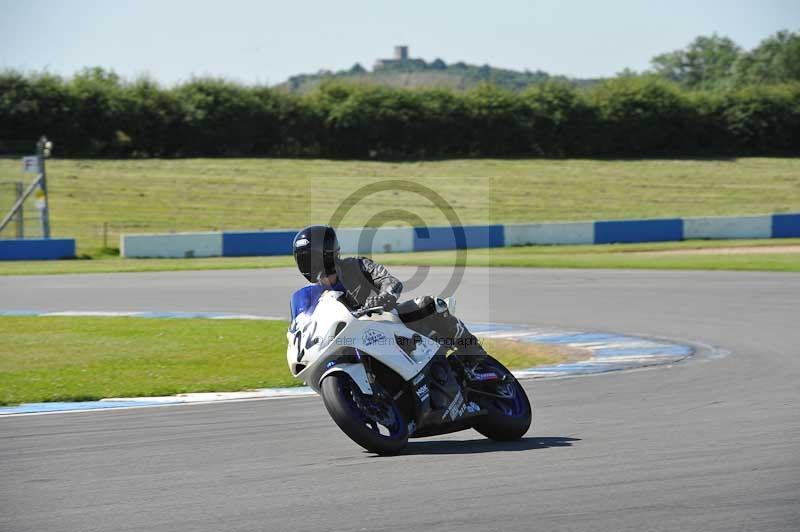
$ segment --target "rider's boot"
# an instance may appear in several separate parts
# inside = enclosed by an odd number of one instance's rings
[[[409,327],[427,336],[434,338],[443,345],[454,348],[458,354],[473,357],[484,357],[488,355],[481,345],[479,341],[466,327],[463,322],[451,313],[445,300],[428,296],[423,296],[401,304],[398,308],[400,316]]]
[[[452,342],[457,354],[471,358],[473,362],[477,362],[482,357],[488,356],[488,354],[483,348],[478,338],[470,332],[462,321],[449,312],[446,305],[441,299],[437,299],[437,315],[436,313],[437,330],[442,338],[446,338],[448,342]]]

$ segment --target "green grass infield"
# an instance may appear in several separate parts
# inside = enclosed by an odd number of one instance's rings
[[[191,392],[234,391],[272,387],[296,386],[302,384],[291,376],[285,359],[287,322],[276,321],[130,318],[126,317],[0,317],[0,404],[35,402],[92,400],[114,397],[160,396]],[[530,345],[500,340],[486,340],[487,349],[511,367],[528,367],[575,358],[576,354],[557,347]]]

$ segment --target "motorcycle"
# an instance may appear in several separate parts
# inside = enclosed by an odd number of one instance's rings
[[[490,439],[504,441],[519,439],[529,430],[532,417],[531,405],[524,389],[508,369],[491,356],[464,356],[444,342],[419,334],[406,326],[395,312],[374,308],[351,311],[340,300],[342,292],[327,290],[320,285],[308,285],[295,292],[291,300],[291,323],[287,332],[287,360],[291,373],[319,393],[330,416],[342,431],[356,443],[369,451],[383,455],[400,454],[406,446],[409,439],[449,433],[473,428]],[[440,301],[454,311],[453,298]]]

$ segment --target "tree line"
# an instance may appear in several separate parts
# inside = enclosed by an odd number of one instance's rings
[[[761,41],[754,49],[747,51],[729,38],[715,34],[708,36],[699,36],[684,48],[656,56],[651,61],[654,73],[690,89],[711,89],[756,84],[786,83],[800,81],[800,34],[786,30],[782,30]]]
[[[746,50],[728,37],[717,35],[699,36],[683,48],[657,55],[651,59],[651,68],[641,72],[625,69],[617,75],[626,77],[655,75],[674,82],[687,89],[705,89],[728,88],[753,84],[786,83],[800,81],[800,34],[787,30],[781,30],[763,40],[751,50]],[[409,87],[444,85],[460,89],[467,89],[481,83],[488,83],[516,91],[522,91],[531,85],[549,81],[566,81],[578,87],[590,87],[600,82],[599,78],[578,78],[555,75],[539,70],[533,72],[498,68],[485,64],[481,66],[459,62],[448,64],[439,57],[430,63],[419,57],[377,66],[371,73],[357,62],[352,68],[337,71],[323,70],[316,73],[292,76],[278,87],[289,92],[306,93],[321,82],[335,80]]]
[[[0,73],[0,151],[14,139],[34,139],[45,133],[57,142],[56,155],[64,157],[137,157],[261,156],[402,159],[462,157],[581,157],[722,156],[768,154],[798,154],[800,150],[800,83],[748,85],[689,91],[659,76],[620,76],[584,90],[562,82],[546,82],[516,93],[486,84],[465,92],[442,89],[408,90],[334,82],[326,83],[304,96],[289,95],[268,87],[240,85],[226,80],[203,78],[166,88],[146,78],[127,82],[112,72],[92,67],[68,79],[48,74]]]

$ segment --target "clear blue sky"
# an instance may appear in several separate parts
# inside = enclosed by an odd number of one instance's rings
[[[50,71],[68,76],[85,66],[106,66],[129,78],[145,73],[169,85],[194,75],[224,76],[241,82],[279,83],[292,74],[348,68],[358,61],[369,69],[377,57],[389,57],[395,44],[409,44],[412,57],[434,58],[518,69],[541,69],[551,73],[582,77],[610,76],[626,67],[643,70],[653,55],[685,46],[695,36],[715,32],[726,35],[748,49],[778,29],[800,30],[800,0],[668,0],[663,2],[624,0],[493,0],[397,0],[393,2],[360,0],[255,1],[233,0],[210,2],[199,0],[80,1],[0,0],[0,68]]]

